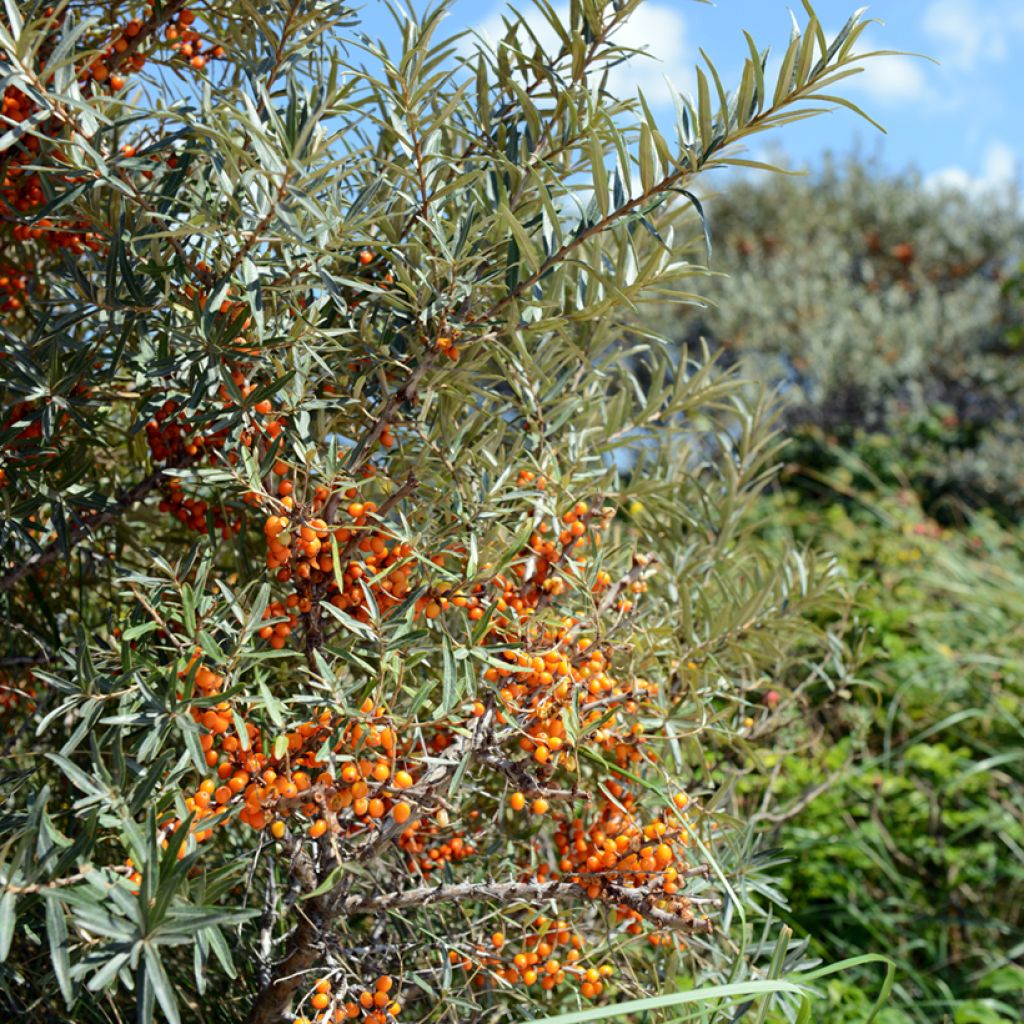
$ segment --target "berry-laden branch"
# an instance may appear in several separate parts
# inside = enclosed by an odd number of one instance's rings
[[[111,35],[68,94],[44,53],[3,99],[23,157],[6,187],[19,203],[15,238],[43,239],[42,202],[54,189],[81,220],[60,222],[73,254],[122,248],[74,268],[94,287],[52,292],[83,344],[119,318],[88,319],[92,293],[115,298],[148,239],[146,266],[185,275],[166,333],[126,329],[106,386],[129,389],[151,409],[143,382],[166,378],[167,398],[143,426],[153,463],[110,478],[88,511],[58,491],[24,526],[28,561],[0,564],[0,591],[9,590],[80,543],[113,558],[107,526],[157,489],[160,511],[201,536],[181,558],[181,530],[159,531],[158,573],[55,589],[74,644],[61,658],[69,700],[35,737],[64,756],[41,758],[33,801],[67,807],[77,788],[102,801],[116,765],[127,817],[104,816],[95,833],[67,816],[83,855],[61,870],[25,872],[18,909],[64,956],[41,980],[26,978],[34,1006],[60,988],[74,1017],[91,1015],[99,984],[85,974],[116,949],[90,925],[88,860],[135,856],[115,870],[126,893],[156,892],[183,943],[209,940],[227,974],[238,975],[216,941],[242,886],[215,890],[217,905],[200,927],[191,879],[251,857],[251,930],[234,933],[251,985],[221,1012],[252,1024],[395,1024],[407,998],[423,1020],[447,1010],[422,1006],[437,979],[466,1019],[518,1011],[504,985],[524,984],[555,1013],[575,997],[600,999],[614,966],[597,962],[606,951],[638,963],[648,947],[685,950],[690,935],[712,932],[713,887],[685,881],[708,871],[715,826],[676,778],[692,766],[712,789],[702,748],[679,746],[674,723],[689,712],[672,680],[688,607],[710,608],[712,652],[744,612],[746,555],[724,565],[714,543],[694,533],[694,559],[725,578],[711,594],[695,579],[685,608],[670,585],[647,584],[659,565],[674,563],[679,507],[706,502],[713,526],[740,514],[755,477],[742,466],[724,486],[678,462],[658,421],[689,408],[724,409],[672,364],[673,390],[658,398],[662,377],[633,373],[634,356],[609,364],[599,354],[627,337],[614,304],[673,279],[678,263],[650,262],[615,230],[646,216],[727,144],[778,119],[783,106],[727,100],[721,129],[702,98],[693,143],[678,158],[636,150],[643,192],[595,198],[604,216],[569,237],[534,220],[535,198],[566,196],[581,166],[604,164],[614,141],[627,163],[639,124],[613,139],[631,107],[587,92],[587,116],[575,108],[593,60],[626,56],[604,38],[637,4],[599,0],[569,25],[555,60],[521,54],[539,77],[536,126],[503,98],[529,79],[496,60],[498,94],[480,63],[485,126],[439,74],[427,32],[406,31],[398,74],[324,78],[340,5],[273,4],[255,35],[231,19],[210,26],[239,30],[209,52],[238,62],[209,86],[229,114],[195,131],[192,107],[181,109],[185,145],[144,107],[164,76],[112,103],[164,28],[182,60],[201,71],[204,44],[186,0],[164,0]],[[186,185],[217,150],[272,198],[239,236],[236,197]],[[789,657],[750,646],[698,700],[712,712]],[[569,311],[558,270],[605,235],[602,296],[590,291]],[[616,511],[623,500],[649,491],[667,499],[658,552],[637,553],[644,532]],[[163,1004],[187,984],[185,960],[150,949],[142,968]],[[808,98],[816,35],[810,31],[776,97]],[[659,453],[624,476],[600,458],[640,432]],[[341,303],[322,307],[321,261],[351,247],[354,266],[337,281]],[[88,179],[77,180],[82,95],[115,125],[86,139]],[[230,125],[255,123],[245,68],[263,66],[260,145]],[[92,401],[90,439],[123,428],[129,413]],[[563,331],[514,320],[525,296],[567,321]],[[177,727],[150,730],[154,673]],[[27,849],[38,814],[14,791],[9,800]],[[112,187],[129,198],[118,226],[95,219]],[[158,833],[141,857],[134,836],[144,811]],[[409,123],[388,104],[389,129],[371,110],[392,89]],[[121,129],[137,122],[154,146],[121,145]],[[76,513],[51,545],[53,511],[63,503]],[[35,693],[4,674],[0,688],[26,705]],[[660,969],[653,959],[622,982],[628,993]],[[730,848],[717,876],[741,872],[745,859]],[[132,514],[125,525],[144,541],[153,517]],[[350,186],[364,175],[380,180],[345,205]],[[721,430],[731,415],[709,412],[697,429]],[[520,256],[488,257],[506,251],[509,225]],[[440,110],[450,129],[422,131]],[[218,471],[175,474],[204,460]],[[42,323],[30,306],[14,326]],[[713,973],[716,943],[700,943]],[[19,737],[13,757],[38,752]],[[377,124],[381,149],[364,146]]]
[[[125,63],[126,63],[146,40],[157,33],[164,26],[177,17],[180,12],[187,6],[190,0],[171,0],[167,4],[140,24],[137,32],[126,37],[126,44],[123,49],[115,50],[106,61],[107,70],[113,75]]]
[[[432,904],[485,900],[506,906],[519,902],[534,902],[556,899],[589,900],[585,887],[573,882],[554,881],[541,883],[519,882],[490,882],[427,886],[370,896],[354,895],[346,897],[337,908],[340,913],[351,915],[424,907]],[[712,922],[707,917],[695,917],[687,911],[690,905],[720,906],[720,900],[689,897],[676,898],[680,908],[670,912],[657,905],[655,896],[641,889],[629,889],[615,885],[612,890],[616,903],[630,908],[662,929],[691,933],[712,931]]]

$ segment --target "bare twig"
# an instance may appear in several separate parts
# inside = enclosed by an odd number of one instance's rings
[[[86,865],[78,872],[69,876],[43,883],[36,883],[24,886],[4,884],[2,892],[18,895],[26,895],[37,894],[43,891],[65,887],[79,883],[96,870],[94,866]],[[106,867],[102,869],[121,875],[130,875],[134,869],[126,864]]]
[[[550,899],[594,900],[587,896],[585,888],[573,882],[553,881],[549,882],[474,882],[422,887],[375,895],[352,895],[344,898],[332,908],[338,913],[350,915],[425,907],[432,904],[484,900],[496,902],[506,905],[518,902],[535,902]],[[674,898],[680,909],[676,912],[658,907],[656,903],[661,897],[639,888],[633,889],[609,885],[607,901],[616,905],[627,907],[658,926],[667,930],[687,932],[710,931],[712,927],[709,918],[694,917],[688,906],[692,903],[718,905],[718,900],[692,900],[684,896]]]

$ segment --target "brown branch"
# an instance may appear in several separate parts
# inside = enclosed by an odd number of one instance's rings
[[[333,908],[337,913],[353,915],[423,907],[438,903],[486,900],[506,904],[518,902],[534,902],[552,899],[594,900],[588,896],[584,887],[574,882],[554,881],[550,882],[490,882],[427,886],[372,896],[354,895],[344,898]],[[644,890],[610,886],[605,901],[633,910],[662,929],[685,932],[711,931],[711,922],[705,918],[694,918],[687,908],[688,903],[717,904],[717,900],[691,900],[686,897],[679,898],[680,912],[665,910],[655,905],[659,897]]]
[[[314,967],[319,959],[326,900],[321,896],[303,901],[298,907],[299,921],[290,938],[290,948],[286,957],[276,968],[269,982],[262,987],[246,1019],[246,1024],[272,1024],[282,1019],[295,991],[302,983],[304,974]],[[289,836],[285,840],[285,848],[290,850],[289,870],[292,877],[304,892],[312,892],[318,884],[316,866],[299,839]],[[269,927],[265,921],[261,929],[269,934]],[[267,971],[264,963],[261,973]]]
[[[0,592],[11,589],[26,576],[40,568],[51,563],[100,528],[116,520],[160,485],[166,479],[168,467],[155,471],[117,498],[112,505],[80,522],[70,531],[66,548],[57,540],[28,558],[20,565],[10,569],[0,578]]]
[[[283,1019],[294,992],[302,983],[304,974],[315,966],[319,958],[320,928],[314,919],[303,914],[291,939],[291,951],[275,972],[276,978],[258,996],[246,1020],[246,1024],[273,1024]]]
[[[78,872],[69,876],[44,883],[38,883],[22,886],[4,884],[2,892],[20,895],[26,895],[37,894],[43,891],[70,886],[82,881],[96,870],[92,865],[86,865]],[[130,875],[134,869],[125,865],[117,865],[102,869],[121,875]]]

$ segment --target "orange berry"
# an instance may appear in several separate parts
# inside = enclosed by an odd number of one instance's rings
[[[550,806],[547,800],[542,797],[535,799],[532,805],[532,809],[533,813],[540,815],[546,814]]]
[[[509,804],[514,811],[521,811],[525,807],[526,799],[523,793],[519,792],[513,792],[509,799]]]
[[[410,773],[404,770],[400,770],[395,773],[393,780],[394,787],[398,789],[405,789],[413,786],[413,779]]]
[[[405,802],[400,802],[395,804],[391,811],[393,819],[399,824],[403,824],[409,820],[412,810],[409,804]]]
[[[309,835],[314,839],[318,838],[324,834],[327,830],[327,822],[321,818],[312,823],[309,829]]]

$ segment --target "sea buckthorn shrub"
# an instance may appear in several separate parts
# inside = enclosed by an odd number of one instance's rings
[[[841,616],[842,585],[827,558],[758,545],[751,511],[775,464],[769,410],[732,376],[630,327],[629,312],[649,296],[691,295],[703,247],[702,208],[687,186],[701,171],[729,166],[742,140],[801,115],[854,66],[859,17],[828,41],[812,13],[785,53],[777,81],[765,81],[766,55],[754,50],[731,97],[709,68],[669,142],[641,101],[608,96],[604,74],[628,55],[614,40],[639,0],[512,12],[497,46],[439,35],[443,7],[399,18],[396,50],[361,35],[348,10],[328,1],[194,6],[175,1],[137,7],[6,5],[2,240],[7,310],[0,355],[4,771],[0,858],[0,996],[11,1019],[303,1022],[526,1019],[663,992],[666,1006],[713,984],[712,1008],[755,998],[763,1015],[795,1013],[804,948],[772,923],[770,869],[712,772],[740,764],[770,681],[843,675],[842,652],[826,622]],[[528,26],[550,20],[555,43],[538,47]]]
[[[1019,429],[1024,413],[1024,377],[1019,356],[1024,304],[1013,284],[1022,253],[1022,215],[1014,195],[941,189],[926,185],[914,174],[892,175],[871,164],[852,160],[827,164],[808,178],[776,176],[743,182],[705,203],[716,244],[710,265],[725,275],[708,282],[706,308],[670,309],[645,323],[688,344],[701,337],[728,360],[745,360],[748,373],[780,388],[786,429],[797,436],[786,456],[826,476],[840,465],[832,446],[855,447],[866,471],[857,485],[870,488],[877,479],[897,488],[909,480],[930,513],[949,523],[983,507],[1016,522],[1024,509],[1024,492],[1018,468],[1024,455]]]

